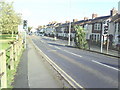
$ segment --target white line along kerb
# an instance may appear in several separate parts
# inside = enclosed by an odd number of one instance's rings
[[[112,67],[107,65],[94,60],[91,61],[93,62],[106,67],[119,71],[120,71],[119,69]]]

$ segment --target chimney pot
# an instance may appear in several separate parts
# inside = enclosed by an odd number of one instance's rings
[[[88,17],[84,17],[84,20],[88,20]]]
[[[110,11],[110,15],[112,16],[116,15],[118,11],[114,8],[111,10]]]
[[[66,23],[70,23],[70,21],[66,21]]]
[[[77,19],[73,19],[73,22],[77,22],[79,20]]]
[[[98,15],[93,13],[92,15],[92,19],[95,19]]]

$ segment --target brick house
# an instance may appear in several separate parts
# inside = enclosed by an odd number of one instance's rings
[[[92,19],[90,23],[88,24],[91,25],[92,25],[92,32],[90,36],[90,40],[94,41],[92,42],[100,43],[101,41],[101,39],[103,39],[103,43],[106,44],[106,42],[108,34],[110,34],[110,32],[114,32],[114,29],[111,29],[115,27],[113,26],[111,26],[110,21],[111,23],[112,17],[114,17],[117,13],[117,9],[116,11],[114,7],[111,11],[110,9],[110,15],[104,16],[102,16],[98,17],[97,14],[92,14]],[[105,31],[106,29],[105,28],[107,27],[107,31]]]

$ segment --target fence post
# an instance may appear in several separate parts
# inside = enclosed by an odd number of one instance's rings
[[[21,46],[20,44],[21,50],[22,51],[23,50],[23,46],[22,39],[20,41]]]
[[[17,61],[17,42],[15,42],[14,47],[14,49],[15,61]]]
[[[0,84],[1,82],[1,77],[3,76],[3,72],[1,71],[2,67],[2,62],[3,58],[2,60],[3,54],[2,50],[1,52],[0,50]],[[0,85],[0,90],[1,90],[1,86]]]
[[[19,40],[16,45],[17,45],[17,56],[21,55],[20,54],[20,45]]]
[[[13,70],[14,70],[14,65],[13,52],[14,52],[13,49],[13,44],[11,44],[10,55],[10,69]]]
[[[7,88],[7,72],[6,59],[6,51],[4,50],[2,50],[3,53],[1,63],[0,64],[1,68],[0,69],[1,73],[3,73],[3,76],[1,78],[1,88]]]
[[[19,55],[21,52],[21,38],[19,41]]]
[[[22,50],[22,47],[21,38],[19,42],[20,42],[20,54]]]

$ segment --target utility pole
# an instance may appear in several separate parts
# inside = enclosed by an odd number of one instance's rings
[[[71,21],[69,24],[69,28],[68,41],[68,45],[70,45],[70,40],[71,36],[70,38],[71,34]],[[71,0],[69,0],[69,11],[71,8]],[[71,11],[70,13],[70,18],[71,16]]]
[[[107,35],[107,53],[108,55],[109,43],[109,35]]]
[[[68,45],[70,45],[70,40],[71,36],[70,38],[71,34],[71,21],[69,24],[69,29],[68,40]]]
[[[109,35],[110,25],[110,20],[108,20],[107,24],[108,22],[107,26],[108,24],[108,28],[107,39],[107,53],[108,55],[109,45],[109,41],[110,43],[109,39]]]
[[[28,25],[27,20],[24,20],[23,23],[23,30],[24,28],[23,34],[24,46],[26,49],[26,32],[28,31],[28,27],[27,23]]]

